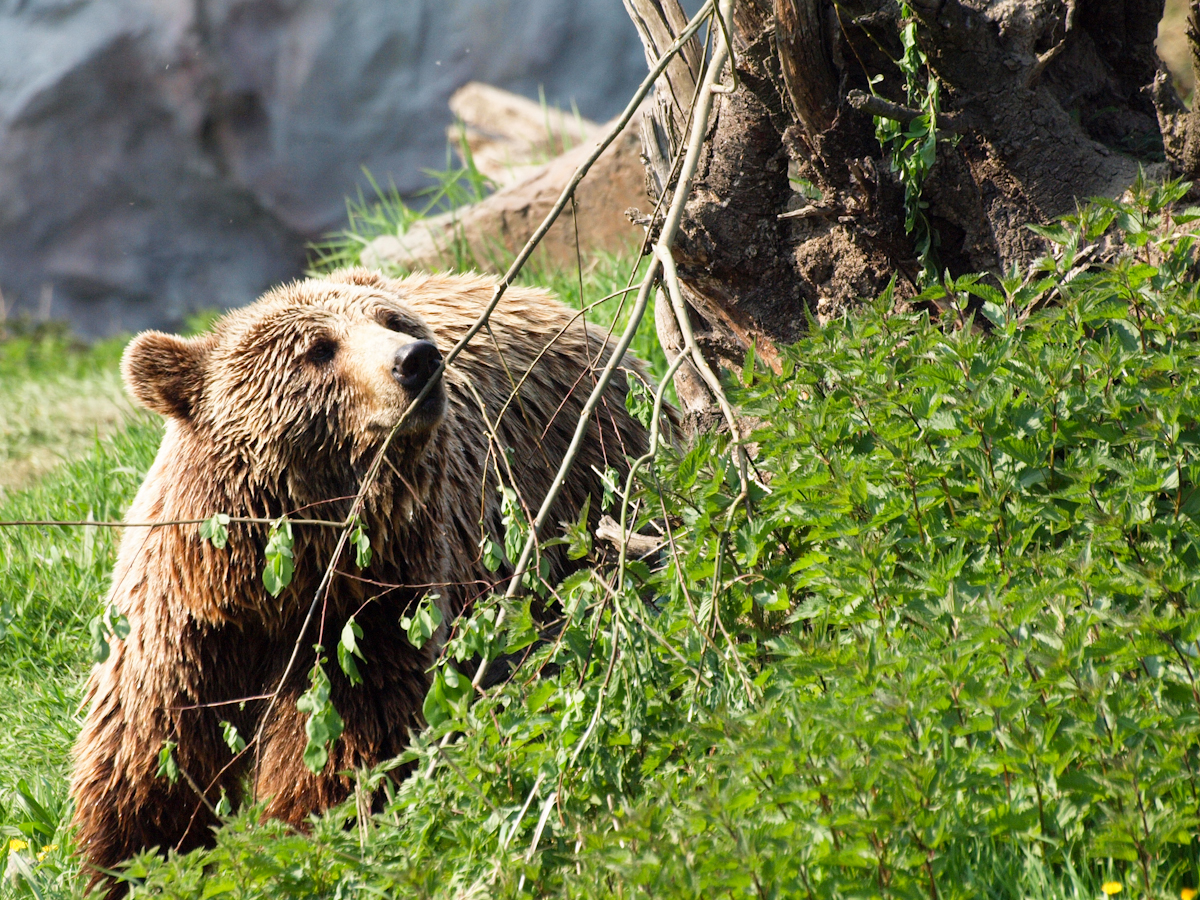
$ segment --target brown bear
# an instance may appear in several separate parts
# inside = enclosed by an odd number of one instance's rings
[[[121,363],[128,390],[138,402],[168,419],[159,452],[126,516],[129,523],[189,521],[193,524],[129,527],[123,535],[109,597],[131,628],[88,681],[89,712],[77,743],[72,788],[78,845],[96,880],[123,860],[145,848],[189,850],[208,841],[222,792],[236,804],[249,783],[271,816],[295,825],[346,797],[351,783],[340,772],[400,755],[420,718],[436,641],[415,649],[398,621],[426,591],[436,591],[447,622],[500,577],[481,564],[481,537],[503,538],[497,469],[537,510],[565,453],[597,370],[610,358],[611,344],[545,291],[512,286],[489,321],[398,430],[367,498],[362,520],[375,553],[365,572],[343,555],[319,618],[303,636],[302,652],[265,724],[253,778],[254,748],[236,758],[223,737],[223,720],[251,739],[297,644],[300,627],[339,536],[336,528],[294,525],[295,577],[277,598],[262,583],[267,525],[232,523],[223,550],[202,539],[196,521],[214,516],[343,520],[382,441],[492,297],[495,281],[476,275],[419,275],[396,281],[359,268],[284,286],[219,320],[209,334],[187,339],[149,331],[132,340]],[[589,496],[592,528],[600,514],[603,470],[627,471],[627,459],[646,451],[647,433],[625,410],[625,378],[618,376],[607,390],[549,522],[575,521]],[[325,666],[344,729],[320,775],[304,766],[305,718],[295,703],[307,687],[314,642],[331,648],[351,615],[361,627],[361,684],[352,685],[335,664]],[[156,774],[160,750],[170,741],[181,777],[174,782]],[[570,563],[559,546],[548,551],[551,582],[567,573]]]

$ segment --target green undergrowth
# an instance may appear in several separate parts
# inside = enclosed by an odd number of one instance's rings
[[[1044,233],[1056,250],[1035,272],[994,282],[969,276],[929,289],[946,312],[937,322],[886,294],[783,351],[778,373],[751,358],[726,387],[755,426],[748,490],[743,490],[727,435],[707,434],[656,459],[631,497],[639,531],[665,539],[647,558],[590,566],[552,589],[562,618],[549,639],[539,641],[529,601],[487,601],[455,626],[424,709],[431,723],[403,760],[415,773],[395,782],[382,769],[357,776],[384,808],[359,821],[353,801],[313,821],[309,834],[259,822],[255,809],[234,812],[210,851],[134,861],[127,874],[145,896],[189,898],[438,896],[1047,898],[1172,897],[1197,886],[1200,812],[1200,322],[1194,214],[1176,208],[1179,187],[1139,189],[1131,204],[1092,206]],[[1,539],[4,597],[26,597],[0,641],[0,671],[34,698],[4,715],[4,767],[3,828],[30,844],[9,853],[22,867],[4,889],[21,895],[69,896],[72,864],[64,858],[65,753],[87,654],[87,623],[98,611],[112,536],[96,535],[89,569],[79,532],[57,529]],[[129,499],[156,438],[136,429],[8,506],[108,516]],[[505,683],[475,697],[459,669],[476,653],[526,656]],[[1076,266],[1087,247],[1117,233],[1129,253],[1109,268]],[[57,714],[57,737],[28,737],[37,714]]]
[[[1094,209],[1048,235],[1063,246],[1042,274],[993,287],[969,278],[942,287],[962,325],[941,326],[884,298],[786,350],[779,375],[749,363],[731,394],[760,424],[750,495],[742,500],[727,440],[708,434],[683,455],[664,454],[642,487],[643,530],[669,526],[668,548],[616,575],[609,569],[589,569],[556,588],[565,617],[557,637],[537,645],[526,604],[509,607],[497,632],[498,605],[485,605],[457,628],[426,709],[433,722],[409,755],[419,773],[386,790],[387,811],[354,828],[351,807],[323,819],[309,838],[262,831],[245,816],[223,832],[215,851],[161,864],[144,858],[132,870],[152,895],[198,896],[205,870],[222,874],[202,889],[231,895],[646,895],[1095,897],[1108,879],[1132,894],[1173,895],[1196,880],[1198,694],[1193,682],[1200,620],[1196,610],[1200,327],[1187,216],[1161,223],[1162,192],[1135,209]],[[508,684],[471,700],[455,661],[479,648],[530,652]],[[1114,223],[1125,230],[1132,255],[1114,268],[1072,275],[1075,253]],[[991,331],[974,326],[971,302]]]

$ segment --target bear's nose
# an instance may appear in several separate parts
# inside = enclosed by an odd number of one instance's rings
[[[441,361],[441,356],[435,344],[427,340],[418,340],[403,346],[396,351],[392,373],[397,382],[409,391],[418,391],[425,386]]]

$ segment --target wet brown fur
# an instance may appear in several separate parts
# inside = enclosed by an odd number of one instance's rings
[[[388,589],[339,574],[329,589],[321,642],[331,648],[351,614],[363,628],[362,686],[351,686],[334,663],[326,667],[345,730],[322,774],[314,775],[301,762],[306,739],[296,700],[306,688],[312,653],[303,652],[264,731],[256,795],[268,799],[267,814],[293,824],[346,798],[351,783],[337,772],[397,756],[417,727],[435,647],[413,648],[397,620],[430,585],[438,585],[447,621],[505,573],[489,573],[480,563],[481,524],[496,539],[502,534],[495,456],[470,381],[510,455],[515,482],[530,508],[537,510],[564,455],[592,382],[585,366],[608,359],[602,332],[571,322],[572,313],[542,290],[510,287],[490,322],[444,375],[445,413],[439,424],[436,407],[416,417],[396,436],[363,516],[375,551],[366,578],[400,588]],[[236,516],[342,519],[383,436],[411,399],[391,376],[391,355],[406,341],[431,338],[445,355],[491,299],[495,282],[482,276],[420,275],[394,281],[365,270],[347,270],[283,287],[221,320],[208,335],[187,340],[149,331],[131,342],[122,364],[128,390],[144,405],[168,417],[161,449],[126,517],[135,522],[204,518],[221,511]],[[262,585],[266,527],[233,524],[225,550],[200,540],[197,525],[129,528],[122,540],[109,598],[128,619],[132,632],[90,676],[88,716],[76,745],[73,787],[78,847],[91,866],[110,869],[144,847],[186,850],[208,842],[215,819],[183,777],[175,784],[155,775],[163,741],[174,741],[178,765],[215,805],[223,790],[236,805],[245,789],[252,752],[233,763],[219,723],[229,719],[248,740],[267,706],[263,700],[235,701],[271,692],[281,676],[338,534],[335,529],[295,526],[295,579],[276,599]],[[624,410],[625,380],[618,374],[598,412],[549,522],[574,520],[589,494],[594,529],[603,489],[595,470],[626,469],[626,458],[644,452],[647,434]],[[549,551],[553,579],[569,571],[562,547]],[[512,384],[533,366],[519,397],[501,417]],[[352,561],[342,559],[339,570],[359,575]],[[317,640],[316,627],[304,636],[304,651]]]

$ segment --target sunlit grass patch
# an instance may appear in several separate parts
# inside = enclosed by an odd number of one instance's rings
[[[71,337],[63,323],[7,323],[0,338],[0,496],[33,483],[66,459],[75,458],[86,452],[98,436],[105,436],[122,427],[133,408],[125,396],[117,366],[125,339],[117,338],[89,345]]]

